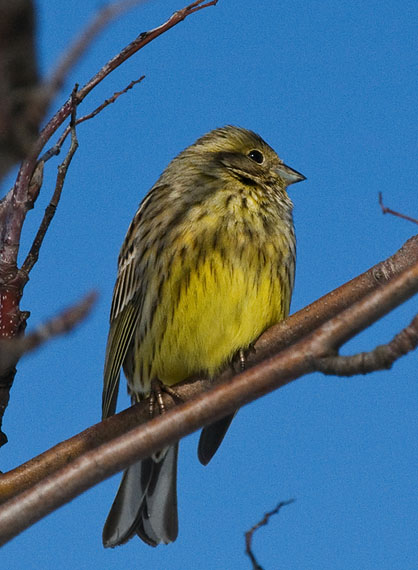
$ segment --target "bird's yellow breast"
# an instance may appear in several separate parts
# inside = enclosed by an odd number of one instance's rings
[[[223,217],[218,213],[225,210],[225,204],[213,203],[203,216],[200,208],[190,212],[188,220],[170,245],[170,249],[160,255],[166,256],[161,265],[169,268],[159,289],[159,295],[152,322],[135,347],[135,364],[134,385],[129,386],[133,392],[148,392],[151,378],[157,377],[165,384],[172,385],[200,372],[213,376],[242,348],[247,348],[265,329],[286,317],[289,309],[294,267],[294,249],[293,232],[284,231],[278,219],[275,235],[267,235],[258,216],[259,203],[248,201],[242,211],[241,199],[228,201],[228,216]],[[150,288],[155,292],[159,285],[157,275],[150,282]],[[255,218],[252,213],[253,208],[258,213]]]

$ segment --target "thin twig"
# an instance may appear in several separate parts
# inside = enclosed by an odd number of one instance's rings
[[[24,337],[22,337],[0,341],[0,376],[16,365],[21,356],[38,348],[53,338],[67,333],[74,329],[78,324],[86,318],[97,298],[97,292],[91,292],[78,302],[58,314]]]
[[[271,516],[279,513],[282,508],[295,502],[295,499],[291,499],[289,500],[280,502],[275,509],[264,514],[263,518],[249,530],[250,531],[245,532],[245,546],[246,544],[245,552],[249,557],[252,563],[253,570],[264,570],[258,563],[252,551],[252,541],[254,533],[261,527],[267,525]]]
[[[76,85],[72,93],[73,104],[70,124],[71,138],[71,143],[66,156],[63,161],[59,166],[54,193],[46,209],[41,223],[28,254],[20,270],[24,274],[28,275],[34,266],[39,256],[39,252],[48,229],[56,211],[61,195],[67,172],[73,157],[78,147],[78,143],[76,131],[77,87]]]
[[[392,215],[396,216],[416,224],[418,224],[418,219],[413,218],[409,216],[398,212],[387,207],[383,204],[383,201],[382,192],[379,192],[379,204],[381,207],[382,213],[384,214],[388,213]]]
[[[128,86],[126,86],[123,90],[114,93],[111,97],[107,99],[99,106],[95,110],[88,114],[78,119],[76,123],[77,125],[98,115],[104,108],[113,103],[122,95],[127,93],[130,90],[136,85],[143,81],[146,75],[142,75],[139,79],[131,81]]]
[[[143,74],[138,80],[134,80],[126,87],[122,90],[114,93],[111,97],[107,99],[92,112],[81,117],[76,120],[75,125],[77,126],[81,123],[91,119],[98,115],[102,110],[114,102],[122,95],[126,93],[136,85],[143,81],[145,77]],[[54,156],[58,155],[60,153],[62,146],[71,130],[71,125],[68,125],[59,138],[56,144],[43,154],[40,160],[45,162]]]
[[[146,45],[184,20],[190,15],[210,6],[215,6],[219,0],[213,0],[209,2],[203,3],[203,0],[199,0],[177,11],[165,22],[158,27],[142,33],[134,40],[124,48],[114,57],[105,64],[80,90],[79,94],[80,100],[83,100],[88,93],[109,74],[123,63],[135,53],[141,49]]]

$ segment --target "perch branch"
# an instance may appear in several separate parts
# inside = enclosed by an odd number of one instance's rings
[[[287,319],[283,322],[268,329],[255,344],[255,350],[249,354],[246,365],[248,369],[299,341],[323,324],[355,302],[355,299],[361,299],[371,292],[378,290],[384,285],[385,279],[392,280],[402,271],[411,267],[418,262],[418,235],[406,242],[403,247],[392,256],[351,281],[326,295]],[[16,489],[22,490],[28,488],[51,472],[53,466],[57,469],[63,466],[69,461],[122,433],[148,420],[149,414],[147,405],[139,404],[112,418],[111,428],[107,422],[101,423],[98,431],[95,426],[85,431],[83,437],[77,436],[59,444],[39,457],[2,476],[0,480],[0,502],[16,494]],[[209,388],[215,383],[229,382],[234,373],[229,368],[213,382],[201,380],[201,384],[186,381],[184,386],[175,386],[179,390],[186,401]],[[173,404],[170,399],[164,403],[169,407]]]
[[[67,454],[65,465],[57,469],[57,463],[49,464],[49,473],[38,482],[4,503],[0,511],[0,544],[4,543],[47,514],[87,489],[124,468],[202,427],[225,416],[253,400],[306,374],[316,370],[316,359],[335,353],[339,346],[406,300],[418,291],[418,262],[381,288],[377,289],[288,348],[206,392],[207,383],[198,380],[192,383],[182,383],[176,391],[184,402],[174,409],[169,397],[163,398],[168,413],[130,429],[126,427],[139,407],[144,421],[148,416],[148,402],[144,401],[123,413],[112,417],[73,438],[73,444],[89,438],[90,449],[74,456],[71,463]],[[186,395],[191,385],[200,394],[188,402]],[[104,433],[112,433],[112,439],[102,444]],[[0,481],[1,496],[6,497],[8,492],[3,494],[2,483],[8,479],[7,474]],[[91,439],[91,430],[96,430],[96,444]],[[20,491],[14,486],[14,495]],[[42,462],[41,458],[32,460]]]

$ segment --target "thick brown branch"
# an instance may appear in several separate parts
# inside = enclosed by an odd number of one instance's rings
[[[245,533],[245,552],[249,557],[252,564],[253,570],[264,570],[258,563],[252,550],[252,541],[254,533],[260,528],[268,524],[269,520],[273,515],[278,514],[281,509],[286,506],[291,504],[296,500],[291,499],[289,500],[280,502],[272,511],[267,512],[259,522],[253,526],[250,530]]]
[[[387,281],[392,280],[407,268],[418,262],[418,235],[406,242],[402,248],[392,256],[359,276],[293,315],[284,322],[272,327],[262,335],[255,345],[255,351],[249,354],[246,365],[249,368],[290,346],[307,335],[345,309],[357,299],[361,299],[371,292],[380,289]],[[83,437],[78,436],[62,443],[33,460],[5,475],[0,480],[0,500],[4,500],[17,492],[27,488],[50,473],[52,464],[57,470],[73,458],[99,445],[149,419],[148,406],[138,405],[112,418],[112,427],[108,429],[102,427],[108,423],[100,424],[99,431],[94,427],[85,431]],[[186,401],[212,386],[210,382],[201,380],[201,384],[188,382],[185,386],[175,388]],[[228,369],[213,383],[222,383],[228,381],[234,374]],[[164,404],[170,408],[174,404],[169,398]]]
[[[205,382],[199,381],[178,387],[179,396],[186,401],[186,393],[195,390],[201,395],[170,410],[165,414],[142,425],[132,428],[132,418],[139,408],[146,419],[148,412],[147,401],[116,416],[110,418],[91,429],[96,431],[96,443],[92,441],[90,430],[72,439],[72,446],[83,447],[83,439],[87,437],[89,452],[73,455],[73,461],[66,455],[66,465],[57,470],[64,457],[58,453],[47,452],[49,476],[43,476],[40,482],[6,502],[0,510],[0,544],[5,542],[50,512],[90,487],[140,459],[148,456],[155,451],[171,444],[199,428],[225,416],[253,400],[306,374],[315,370],[315,360],[334,351],[344,342],[418,291],[418,264],[415,264],[382,288],[378,289],[289,348],[234,377],[204,394]],[[0,481],[0,493],[3,498],[18,493],[20,489],[13,485],[13,475],[5,474]],[[109,433],[115,438],[94,448]],[[168,397],[164,402],[167,409],[173,406]],[[45,460],[40,457],[32,461],[45,464]],[[22,467],[15,476],[22,479]]]

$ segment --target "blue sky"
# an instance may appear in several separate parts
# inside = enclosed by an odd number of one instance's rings
[[[80,146],[68,175],[60,207],[24,296],[21,308],[31,311],[30,328],[95,287],[101,295],[92,317],[68,337],[56,340],[20,363],[4,425],[10,443],[1,450],[4,472],[100,420],[103,360],[117,256],[126,230],[140,200],[174,155],[208,130],[229,123],[257,130],[289,165],[306,175],[307,181],[292,188],[298,248],[296,284],[292,304],[293,312],[395,252],[417,229],[412,224],[380,213],[377,192],[382,191],[387,205],[418,217],[415,182],[417,148],[416,133],[417,3],[411,1],[329,2],[220,0],[217,6],[195,15],[152,43],[113,74],[81,105],[80,114],[88,111],[144,73],[147,79],[96,118],[78,128]],[[196,434],[182,442],[179,469],[179,538],[174,544],[153,549],[136,539],[112,551],[101,547],[101,531],[120,476],[103,483],[40,522],[3,548],[1,556],[3,568],[82,569],[146,568],[150,570],[206,570],[250,568],[244,555],[244,532],[281,500],[297,499],[255,536],[255,551],[264,569],[415,569],[417,565],[417,352],[397,362],[391,371],[347,379],[309,375],[241,410],[215,459],[204,469],[196,459]],[[55,107],[65,99],[75,81],[82,84],[109,58],[141,32],[158,25],[183,4],[180,0],[149,1],[108,27],[74,71]],[[73,37],[86,25],[100,4],[95,0],[53,2],[37,1],[41,69],[47,74]],[[417,305],[414,299],[345,347],[345,353],[369,349],[389,339],[411,320]],[[52,190],[56,164],[49,163],[40,202],[28,217],[22,244],[27,247]],[[129,404],[124,394],[120,406]]]

